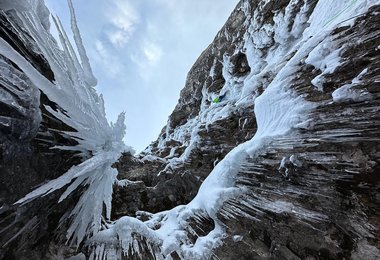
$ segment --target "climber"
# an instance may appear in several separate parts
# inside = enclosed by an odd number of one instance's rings
[[[224,94],[217,97],[213,100],[213,103],[219,103],[220,102],[225,98],[226,94],[225,92]]]

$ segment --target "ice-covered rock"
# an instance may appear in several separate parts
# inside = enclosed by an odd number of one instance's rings
[[[379,20],[379,3],[375,1],[293,1],[241,1],[213,42],[201,55],[189,73],[178,103],[157,141],[153,142],[140,156],[143,168],[123,169],[123,158],[118,166],[122,176],[138,181],[150,180],[128,195],[134,199],[122,202],[118,194],[123,194],[124,189],[117,190],[114,198],[124,213],[132,216],[140,210],[156,212],[146,223],[153,233],[161,235],[161,253],[185,259],[205,259],[215,255],[221,259],[299,259],[376,258],[379,251],[379,225],[375,219],[379,213],[378,200],[379,142],[379,86],[378,53],[379,31],[375,25]],[[197,218],[196,224],[199,228],[195,232],[193,218]],[[213,102],[219,96],[220,102]],[[371,248],[367,255],[365,248]],[[168,221],[174,215],[175,219]]]
[[[78,122],[93,122],[91,115],[105,114],[96,104],[103,102],[92,95],[92,86],[95,82],[85,57],[85,53],[75,28],[82,64],[71,54],[60,62],[53,62],[41,41],[27,36],[33,28],[27,26],[20,40],[34,47],[29,52],[16,50],[20,55],[3,48],[1,53],[8,54],[5,68],[12,68],[16,78],[31,87],[25,89],[31,93],[41,86],[35,82],[51,84],[60,80],[56,66],[71,66],[79,72],[75,77],[86,79],[81,90],[96,103],[82,104],[87,113],[66,118],[64,114],[72,115],[75,107],[53,98],[58,96],[46,89],[47,98],[40,96],[53,109],[45,109],[53,116],[48,125],[60,122],[60,128],[71,127],[79,131],[75,134],[64,131],[68,144],[56,145],[79,149],[82,155],[90,151],[94,157],[49,179],[54,179],[23,198],[26,192],[15,196],[0,208],[0,213],[7,217],[0,223],[7,242],[0,253],[22,256],[21,245],[14,237],[23,237],[24,231],[38,229],[41,216],[53,221],[46,230],[55,229],[58,219],[43,211],[33,216],[33,207],[25,204],[15,214],[24,221],[20,229],[8,228],[10,203],[46,194],[47,198],[36,198],[33,203],[62,199],[75,201],[67,214],[74,213],[73,225],[62,225],[60,230],[86,240],[77,248],[90,259],[306,259],[379,259],[379,225],[380,119],[379,107],[380,61],[380,4],[377,0],[355,1],[300,0],[268,1],[242,0],[208,48],[202,53],[191,69],[177,105],[157,140],[135,157],[129,152],[125,153],[115,165],[119,172],[119,182],[115,178],[116,172],[109,167],[123,149],[115,149],[124,130],[121,124],[113,128],[103,119],[95,130],[98,138],[89,141],[90,130],[79,127]],[[44,253],[43,242],[27,243],[26,249],[35,246],[34,254],[51,258],[78,255],[75,247],[58,250],[59,241],[50,242],[49,253]],[[29,122],[31,118],[38,118],[39,111],[33,111],[39,101],[26,96],[25,103],[15,103],[11,111],[25,111],[28,124],[35,127],[39,122]],[[4,14],[12,29],[20,22],[8,8]],[[73,54],[72,47],[61,29],[65,53]],[[64,94],[72,97],[76,82],[60,79],[70,87]],[[111,221],[100,220],[104,202]],[[13,63],[23,70],[31,71],[24,80]],[[40,12],[41,27],[47,29],[46,19],[42,19],[44,12]],[[112,182],[114,187],[111,213],[109,203]],[[78,192],[74,192],[80,183],[90,184]],[[4,103],[11,104],[12,97],[4,95]],[[66,188],[57,194],[48,192],[58,188]],[[84,225],[74,216],[85,216]],[[60,217],[65,210],[54,206]],[[52,233],[45,232],[43,238],[50,238]],[[25,131],[33,141],[33,132]],[[96,200],[91,200],[91,194],[97,193]],[[64,153],[61,148],[52,153]],[[43,112],[41,121],[47,120]],[[5,86],[14,91],[14,86]]]

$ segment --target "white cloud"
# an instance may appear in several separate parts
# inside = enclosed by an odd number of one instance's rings
[[[131,32],[127,32],[122,30],[118,30],[116,31],[107,33],[109,41],[115,46],[121,47],[125,46],[128,42],[131,35]]]
[[[112,78],[116,78],[119,77],[124,68],[119,59],[112,54],[107,48],[103,42],[99,40],[96,40],[95,43],[96,56],[94,58],[96,65],[102,67],[105,74]]]
[[[107,32],[108,40],[116,47],[121,47],[125,46],[128,42],[132,34],[134,33],[136,25],[140,22],[140,17],[138,13],[127,1],[123,0],[118,0],[111,6],[107,12],[107,16],[111,25],[115,28],[112,32]]]
[[[149,80],[150,76],[151,75],[146,73],[146,69],[152,66],[158,65],[160,61],[163,54],[163,52],[161,48],[156,44],[152,42],[148,41],[145,40],[141,47],[135,52],[131,53],[130,58],[132,62],[138,66],[138,70],[140,75],[143,80]]]
[[[143,52],[145,56],[145,57],[150,65],[153,65],[159,61],[162,55],[162,50],[156,45],[150,42],[147,42],[143,48]]]
[[[135,24],[139,22],[139,16],[136,10],[126,1],[115,1],[115,6],[113,11],[110,15],[110,20],[113,25],[120,29],[127,31]]]
[[[106,50],[102,42],[100,41],[96,41],[95,44],[96,51],[97,51],[99,55],[102,59],[107,57],[107,55],[108,55]]]

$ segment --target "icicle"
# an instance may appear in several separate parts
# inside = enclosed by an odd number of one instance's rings
[[[85,48],[83,44],[79,29],[77,25],[77,23],[74,8],[71,0],[68,0],[69,10],[70,8],[71,20],[71,27],[74,37],[74,39],[78,49],[78,52],[80,56],[85,74],[87,83],[91,86],[95,86],[97,85],[97,81],[92,72],[92,71],[89,60],[87,56]]]

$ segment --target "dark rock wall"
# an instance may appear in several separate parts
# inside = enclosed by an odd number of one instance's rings
[[[255,219],[240,218],[227,221],[231,234],[243,234],[243,239],[238,243],[242,247],[249,246],[241,252],[242,256],[247,255],[253,259],[380,259],[380,238],[379,234],[380,222],[379,194],[380,190],[380,156],[379,152],[380,144],[380,125],[379,104],[380,90],[379,71],[380,51],[378,47],[380,40],[380,32],[378,27],[373,25],[380,23],[379,6],[375,6],[356,20],[354,25],[341,28],[332,33],[338,48],[344,46],[341,52],[344,61],[334,72],[326,75],[323,94],[307,85],[315,72],[313,66],[309,67],[305,64],[300,64],[300,70],[295,76],[292,87],[300,94],[313,101],[321,101],[309,117],[313,118],[311,127],[301,130],[292,138],[279,139],[270,144],[262,154],[253,161],[249,159],[242,169],[237,185],[251,184],[250,192],[240,199],[250,201],[249,211]],[[368,72],[355,87],[356,90],[371,94],[373,98],[368,100],[348,100],[340,102],[331,102],[332,92],[342,85],[351,83],[365,68]],[[321,213],[319,221],[301,220],[297,212],[299,208]],[[231,252],[232,238],[228,238],[226,244],[218,249],[216,255],[227,259],[239,251]],[[240,208],[246,208],[236,199],[225,204],[226,211],[222,215],[227,213],[229,203]],[[277,205],[277,211],[265,206],[278,201],[287,203]],[[288,213],[289,206],[294,213]],[[284,165],[279,164],[284,159]]]

